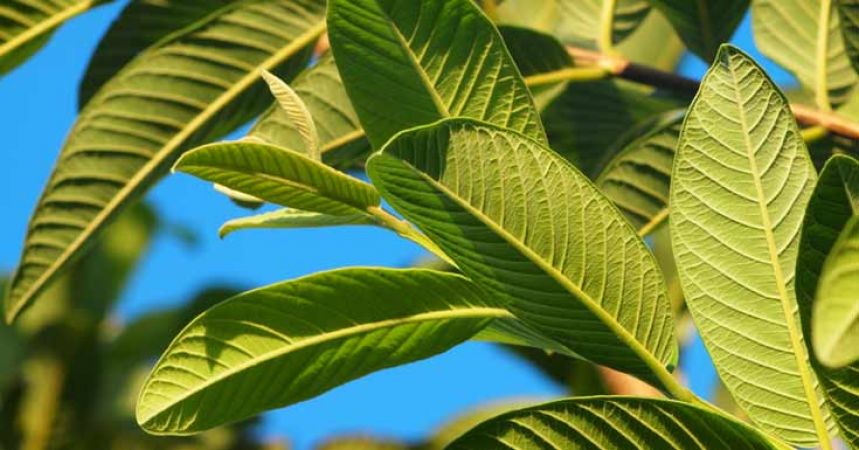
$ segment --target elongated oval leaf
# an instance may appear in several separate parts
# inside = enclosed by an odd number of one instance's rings
[[[323,214],[293,209],[282,209],[260,214],[231,220],[223,224],[219,230],[219,234],[222,238],[235,231],[254,228],[307,228],[346,225],[367,225],[375,223],[368,214],[338,215]]]
[[[817,357],[825,364],[832,367],[841,367],[852,363],[859,359],[859,216],[854,216],[846,225],[827,258],[821,274],[813,315],[813,342]]]
[[[124,66],[140,53],[172,33],[180,33],[185,27],[194,26],[195,22],[205,19],[210,14],[218,14],[220,9],[228,5],[240,5],[237,0],[136,0],[129,2],[107,31],[90,59],[79,89],[78,108],[83,108],[97,91]]]
[[[276,76],[264,70],[261,74],[269,86],[278,106],[285,112],[287,118],[300,137],[303,145],[301,147],[312,159],[320,159],[319,137],[312,117],[306,106],[296,92],[287,84]]]
[[[826,437],[826,413],[804,346],[794,290],[794,275],[800,227],[805,207],[817,177],[786,99],[758,65],[735,47],[723,46],[690,108],[682,130],[671,181],[670,214],[671,238],[687,303],[721,377],[741,407],[760,427],[796,445],[811,445]]]
[[[600,174],[595,183],[609,199],[613,201],[637,230],[640,236],[645,236],[667,220],[668,212],[668,202],[672,164],[684,115],[675,112],[660,116],[643,128],[647,131],[624,147]]]
[[[579,172],[545,146],[518,133],[463,119],[456,119],[402,133],[368,162],[368,174],[392,206],[417,226],[449,255],[463,272],[508,304],[509,308],[520,320],[591,361],[625,371],[659,384],[653,370],[663,373],[675,365],[677,353],[673,322],[660,271],[648,249],[612,204]]]
[[[677,31],[683,41],[690,50],[706,61],[712,61],[719,47],[723,43],[728,42],[748,9],[750,0],[649,0],[655,7],[662,11]]]
[[[535,450],[624,449],[628,448],[733,450],[744,449],[783,449],[752,428],[738,421],[686,403],[668,400],[612,396],[596,396],[556,401],[509,412],[488,420],[469,431],[448,446],[447,450],[511,450]]]
[[[3,75],[23,62],[42,47],[48,40],[51,34],[56,28],[67,20],[86,11],[91,8],[108,0],[62,0],[58,1],[38,0],[15,0],[13,1],[4,1],[0,8],[0,75]]]
[[[752,4],[754,36],[757,47],[767,56],[790,71],[799,79],[800,83],[818,96],[818,103],[842,104],[846,99],[858,79],[849,62],[840,28],[840,22],[837,11],[829,0],[754,0]],[[821,79],[816,75],[821,72],[827,75]],[[821,30],[828,30],[821,34]]]
[[[371,185],[349,176],[303,154],[267,144],[240,141],[209,144],[185,153],[176,163],[175,169],[224,186],[271,203],[325,214],[342,215],[360,214],[368,208],[380,204],[379,195]]]
[[[398,131],[449,117],[468,117],[482,120],[519,131],[541,142],[546,143],[545,134],[532,100],[496,29],[471,0],[331,0],[328,12],[328,26],[332,50],[345,86],[373,148],[379,148]]]
[[[115,214],[133,200],[169,167],[182,150],[206,140],[220,136],[248,120],[268,104],[263,85],[258,80],[260,69],[272,69],[287,75],[305,64],[310,45],[323,30],[324,3],[314,0],[244,1],[224,13],[141,54],[99,92],[82,112],[72,131],[30,223],[22,257],[6,301],[6,319],[11,320],[72,259],[77,256]],[[211,48],[212,43],[217,43],[217,52]]]
[[[478,288],[462,276],[423,270],[360,269],[356,268],[323,273],[250,291],[218,305],[196,318],[172,342],[144,384],[137,406],[137,420],[148,432],[158,434],[188,434],[245,418],[258,413],[311,398],[339,385],[378,370],[419,360],[443,352],[467,339],[495,318],[507,315],[505,310],[492,306]]]

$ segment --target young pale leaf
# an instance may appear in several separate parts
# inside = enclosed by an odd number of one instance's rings
[[[301,148],[312,159],[320,160],[320,147],[318,134],[312,116],[302,100],[295,91],[281,79],[267,71],[263,71],[262,76],[276,100],[277,105],[285,112],[287,118],[299,134],[303,144]]]
[[[398,131],[420,125],[428,124],[443,118],[460,116],[483,120],[519,131],[543,143],[547,140],[531,98],[495,27],[471,0],[331,0],[328,12],[328,26],[332,50],[345,86],[373,148],[379,148]]]
[[[0,75],[5,74],[23,62],[39,50],[48,40],[51,34],[56,28],[67,20],[108,0],[68,0],[56,1],[34,0],[16,0],[10,2],[5,0],[0,8]]]
[[[785,97],[756,63],[735,47],[723,45],[690,108],[682,130],[671,181],[670,212],[671,238],[686,301],[723,381],[752,420],[767,431],[795,445],[810,446],[827,437],[826,416],[815,376],[810,367],[797,312],[794,278],[799,232],[804,210],[815,184],[816,174]]]
[[[247,121],[269,104],[258,75],[261,69],[271,69],[283,75],[291,73],[305,64],[310,46],[324,29],[324,3],[316,0],[291,0],[261,1],[242,0],[196,26],[188,28],[141,54],[101,89],[81,113],[66,143],[30,223],[20,264],[6,299],[6,319],[10,320],[83,250],[115,214],[134,200],[166,170],[184,149],[222,135]],[[209,47],[212,41],[227,41],[215,52]]]
[[[246,418],[264,411],[309,399],[339,385],[376,371],[426,358],[445,351],[469,338],[495,318],[510,315],[503,309],[493,306],[476,286],[462,276],[433,271],[354,268],[323,273],[250,291],[219,304],[196,318],[171,343],[143,386],[137,406],[137,421],[146,431],[156,434],[188,434]]]
[[[802,85],[816,94],[818,106],[844,103],[857,80],[857,76],[850,64],[846,51],[840,28],[840,20],[831,0],[754,0],[752,4],[752,12],[755,43],[762,53],[790,71],[797,77]],[[825,74],[825,77],[818,77],[819,73]]]
[[[854,216],[847,224],[833,247],[823,267],[817,292],[817,299],[814,306],[812,329],[813,342],[817,357],[824,364],[831,367],[841,367],[855,362],[859,357],[859,216]]]
[[[216,191],[225,195],[235,204],[241,207],[249,209],[258,209],[265,203],[258,198],[229,188],[225,186],[216,183],[212,185]]]
[[[79,108],[83,108],[97,91],[124,66],[140,53],[172,33],[176,33],[230,4],[239,5],[236,0],[138,0],[129,2],[107,31],[90,59],[84,76],[80,85],[78,99]]]
[[[240,141],[210,144],[197,148],[186,153],[176,162],[175,169],[224,186],[267,202],[324,214],[339,215],[349,215],[360,214],[368,208],[379,205],[379,195],[371,185],[349,176],[303,154],[264,143]]]
[[[448,446],[446,450],[508,450],[513,449],[528,450],[653,449],[764,450],[785,450],[784,446],[773,443],[756,430],[736,420],[690,404],[671,400],[614,396],[597,396],[561,400],[521,409],[503,414],[484,422],[466,433]]]
[[[842,34],[847,52],[855,71],[859,71],[859,0],[836,0],[838,8]]]
[[[749,6],[750,0],[649,0],[653,5],[665,14],[689,49],[706,61],[712,61],[721,43],[729,41]]]
[[[232,232],[245,229],[260,228],[309,228],[348,225],[369,225],[374,223],[371,217],[366,214],[340,215],[323,214],[293,209],[282,209],[274,211],[231,220],[223,224],[219,230],[219,234],[222,239]]]
[[[666,221],[668,214],[668,202],[672,165],[682,123],[684,117],[682,113],[673,112],[658,117],[643,127],[644,133],[623,148],[606,167],[594,182],[607,197],[613,201],[638,231],[639,236],[646,236],[660,225]]]
[[[612,204],[582,174],[548,148],[516,132],[465,119],[455,119],[402,133],[368,161],[368,174],[392,206],[423,231],[453,259],[463,272],[508,304],[508,308],[525,323],[591,361],[628,372],[658,385],[676,363],[677,351],[673,321],[661,273],[648,249]]]

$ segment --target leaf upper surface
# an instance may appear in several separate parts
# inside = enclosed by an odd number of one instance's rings
[[[678,356],[671,312],[660,271],[647,248],[612,204],[578,171],[546,147],[518,133],[459,118],[402,133],[368,161],[368,174],[392,206],[429,236],[455,261],[462,271],[506,303],[509,309],[523,322],[589,360],[621,370],[654,382],[653,367],[673,367]]]

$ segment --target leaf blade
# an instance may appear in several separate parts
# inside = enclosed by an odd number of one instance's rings
[[[653,5],[664,13],[689,49],[704,60],[708,62],[712,61],[722,43],[729,41],[749,6],[751,0],[710,0],[696,1],[674,0],[650,0]]]
[[[364,214],[357,214],[344,216],[323,214],[292,209],[282,209],[260,214],[231,220],[224,223],[219,230],[219,236],[223,238],[232,233],[239,230],[255,228],[306,228],[351,225],[370,225],[375,223],[370,217]]]

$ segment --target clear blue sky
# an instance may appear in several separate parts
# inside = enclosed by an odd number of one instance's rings
[[[160,234],[137,272],[115,313],[124,321],[152,308],[166,307],[187,300],[202,287],[215,283],[254,287],[336,267],[362,265],[400,266],[412,263],[422,252],[415,246],[387,232],[366,227],[284,231],[250,231],[237,233],[222,241],[217,238],[217,229],[223,221],[246,213],[214,192],[210,185],[180,174],[166,178],[147,197],[166,222],[188,227],[200,237],[193,247],[170,235]],[[560,394],[560,389],[531,368],[488,344],[469,343],[436,358],[375,374],[304,403],[268,414],[260,431],[267,436],[285,436],[301,450],[331,433],[360,431],[409,439],[422,437],[452,415],[485,402],[507,398],[542,397]],[[0,180],[0,207],[4,218],[0,223],[0,271],[9,273],[17,262],[28,218],[49,174],[66,134],[75,120],[77,87],[87,61],[100,37],[125,2],[121,1],[100,8],[63,26],[43,51],[0,81],[0,132],[5,170]],[[694,380],[692,387],[704,396],[712,385],[713,373],[703,348],[697,344],[682,363]],[[738,32],[736,43],[760,60],[752,45],[748,19]],[[682,70],[689,76],[701,77],[705,66],[699,61],[687,57]],[[777,82],[789,82],[790,77],[781,71],[774,72]]]

